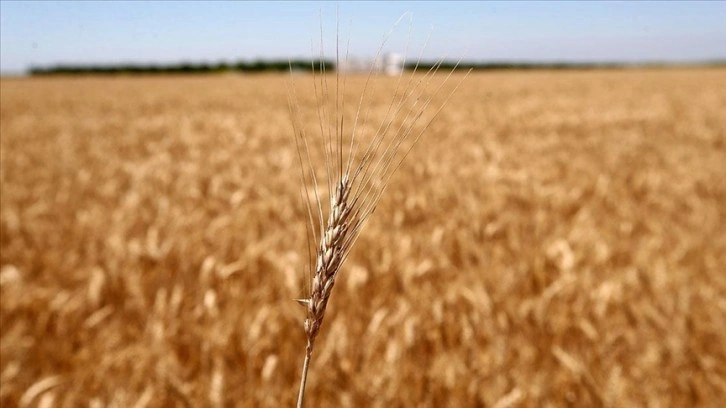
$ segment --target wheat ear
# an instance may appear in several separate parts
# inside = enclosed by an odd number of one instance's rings
[[[346,253],[346,239],[349,229],[349,219],[351,212],[347,202],[350,189],[347,176],[338,184],[331,201],[331,208],[325,232],[322,237],[318,251],[310,298],[303,301],[307,307],[307,316],[304,322],[304,327],[307,339],[299,396],[297,406],[302,407],[305,385],[307,377],[307,372],[313,349],[315,340],[322,324],[328,301],[334,285],[336,276],[340,269]]]
[[[340,111],[345,102],[340,100],[340,73],[336,68],[335,122],[334,131],[330,128],[332,108],[327,107],[331,99],[325,73],[321,25],[321,52],[318,78],[313,63],[313,81],[322,138],[321,146],[324,153],[329,204],[327,221],[323,223],[323,207],[318,191],[318,179],[304,128],[299,124],[299,104],[293,91],[288,99],[301,173],[302,191],[308,214],[313,240],[318,242],[309,297],[297,300],[308,309],[304,324],[307,342],[298,397],[297,408],[302,407],[310,362],[316,339],[321,327],[329,299],[338,274],[359,234],[364,222],[373,211],[390,178],[418,140],[461,84],[462,78],[420,131],[415,131],[415,125],[456,68],[458,63],[431,94],[424,95],[444,59],[440,59],[422,76],[414,81],[418,61],[406,85],[400,89],[402,73],[398,79],[388,110],[370,141],[362,142],[356,139],[360,115],[373,70],[369,72],[358,106],[349,142],[342,140],[345,133],[344,121]],[[402,19],[408,14],[403,14],[384,38],[375,57],[379,58],[385,43]],[[336,67],[340,66],[338,46],[336,41]],[[393,125],[396,118],[404,119],[399,125]],[[349,146],[349,151],[345,154],[343,145]],[[356,154],[363,144],[360,158]],[[311,191],[316,201],[309,200]],[[408,140],[412,143],[407,146],[403,143]],[[324,125],[328,122],[327,133]]]

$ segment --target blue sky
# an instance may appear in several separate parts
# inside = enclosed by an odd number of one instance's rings
[[[425,42],[424,58],[449,57],[477,61],[623,61],[694,61],[726,58],[726,1],[696,2],[411,2],[172,2],[68,2],[19,2],[1,0],[0,5],[0,72],[22,72],[30,66],[63,63],[85,64],[209,62],[298,57],[311,58],[320,41],[321,14],[326,52],[333,52],[335,45],[336,10],[338,6],[342,49],[350,35],[350,54],[363,58],[374,55],[384,35],[404,12],[412,12],[412,26],[407,17],[386,46],[385,51],[403,52],[410,37],[409,55],[416,56]]]

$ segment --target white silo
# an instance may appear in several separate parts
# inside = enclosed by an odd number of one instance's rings
[[[402,74],[404,67],[404,57],[400,54],[391,52],[384,55],[383,62],[383,71],[386,75],[391,76],[397,76]]]

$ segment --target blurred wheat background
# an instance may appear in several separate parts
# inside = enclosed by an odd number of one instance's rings
[[[315,352],[306,395],[310,406],[370,407],[718,406],[726,400],[726,73],[722,69],[478,72],[468,78],[396,174],[342,270]],[[286,75],[5,79],[0,80],[1,288],[0,405],[26,407],[293,406],[304,349],[303,309],[292,300],[306,294],[306,213],[300,197],[300,177],[287,103]],[[359,94],[365,78],[350,77],[348,87]],[[387,98],[372,96],[373,110],[386,108]],[[301,95],[301,106],[313,110],[314,97]]]

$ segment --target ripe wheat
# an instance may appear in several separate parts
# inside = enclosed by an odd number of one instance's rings
[[[363,91],[359,98],[353,126],[349,133],[345,128],[345,77],[340,83],[340,55],[336,36],[335,98],[332,100],[325,68],[321,29],[321,62],[317,71],[313,64],[313,88],[320,126],[325,174],[328,194],[327,222],[323,223],[325,207],[321,198],[319,181],[322,177],[317,174],[312,152],[314,143],[307,138],[305,130],[299,126],[300,106],[294,90],[289,99],[305,201],[310,224],[309,231],[317,245],[311,286],[308,297],[297,300],[308,309],[304,325],[307,340],[297,406],[302,407],[309,366],[315,343],[324,319],[326,309],[338,274],[369,215],[373,212],[390,179],[415,144],[444,106],[461,82],[459,82],[442,102],[431,105],[456,68],[452,69],[438,86],[431,86],[444,59],[440,59],[424,74],[417,77],[420,56],[405,85],[401,87],[404,73],[399,74],[391,101],[384,116],[370,139],[365,141],[359,126],[361,121],[367,122],[368,114],[362,120],[361,115],[367,91],[375,73],[373,68],[369,71]],[[404,16],[402,16],[383,40],[376,54],[377,61],[387,41]],[[417,126],[431,106],[439,106],[422,128]]]

